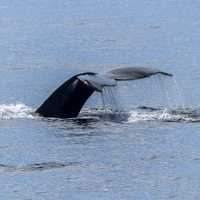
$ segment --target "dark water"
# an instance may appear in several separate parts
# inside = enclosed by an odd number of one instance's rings
[[[0,9],[0,108],[0,199],[5,200],[13,199],[18,200],[53,200],[57,199],[88,200],[142,200],[199,199],[200,191],[200,141],[199,131],[200,127],[200,90],[199,76],[200,28],[200,2],[195,0],[190,1],[182,0],[154,0],[132,1],[104,0],[100,1],[90,0],[81,1],[77,0],[25,0],[1,0]],[[118,100],[117,105],[125,111],[116,115],[101,110],[102,106],[101,95],[96,94],[89,101],[78,119],[74,120],[43,119],[33,114],[38,105],[61,83],[75,73],[88,70],[102,72],[119,67],[133,66],[138,65],[150,67],[156,67],[174,74],[176,79],[157,77],[144,80],[121,84],[117,91]]]

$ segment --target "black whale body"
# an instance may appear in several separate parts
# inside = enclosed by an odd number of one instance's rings
[[[171,74],[154,69],[147,68],[141,67],[131,67],[127,68],[121,68],[110,71],[105,74],[100,74],[89,72],[78,74],[72,77],[64,83],[56,90],[50,96],[35,112],[39,114],[44,117],[67,118],[72,118],[77,117],[81,109],[87,100],[95,91],[102,92],[103,88],[107,86],[108,87],[112,87],[117,85],[117,81],[123,81],[134,80],[148,77],[153,75],[160,74],[167,76],[173,76]]]

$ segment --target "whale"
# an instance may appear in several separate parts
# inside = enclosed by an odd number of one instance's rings
[[[36,113],[43,117],[64,118],[76,118],[79,114],[82,108],[90,96],[95,92],[103,93],[103,87],[116,87],[118,81],[131,81],[146,78],[158,74],[169,77],[173,76],[172,74],[152,68],[140,67],[127,67],[123,68],[119,68],[111,70],[105,73],[86,72],[77,74],[71,77],[54,91],[41,105],[37,108]]]

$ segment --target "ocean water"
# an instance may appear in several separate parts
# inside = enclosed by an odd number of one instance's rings
[[[200,35],[200,2],[196,0],[189,1],[185,0],[144,0],[140,1],[130,0],[87,0],[83,1],[75,0],[20,0],[1,0],[0,5],[0,152],[0,200],[64,200],[68,199],[75,200],[190,200],[199,199],[200,191],[200,177],[199,173],[200,165],[200,84],[199,80],[200,72]],[[174,74],[174,78],[168,78],[157,76],[146,79],[121,83],[112,91],[105,89],[103,106],[101,94],[95,94],[89,100],[78,118],[65,120],[43,118],[34,114],[35,109],[62,83],[68,78],[76,73],[86,71],[105,72],[115,68],[137,66],[154,67]],[[110,112],[113,106],[121,111],[117,113]]]

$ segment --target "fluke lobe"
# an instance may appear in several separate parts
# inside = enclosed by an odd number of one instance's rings
[[[64,83],[50,95],[50,96],[35,112],[39,114],[44,117],[67,118],[72,118],[77,117],[81,109],[87,100],[95,91],[102,92],[104,87],[112,87],[117,85],[117,81],[126,81],[140,79],[152,76],[152,75],[161,74],[165,76],[171,76],[173,75],[159,70],[141,67],[129,67],[127,68],[121,68],[112,70],[104,74],[99,74],[91,72],[87,72],[78,74],[72,77]]]

